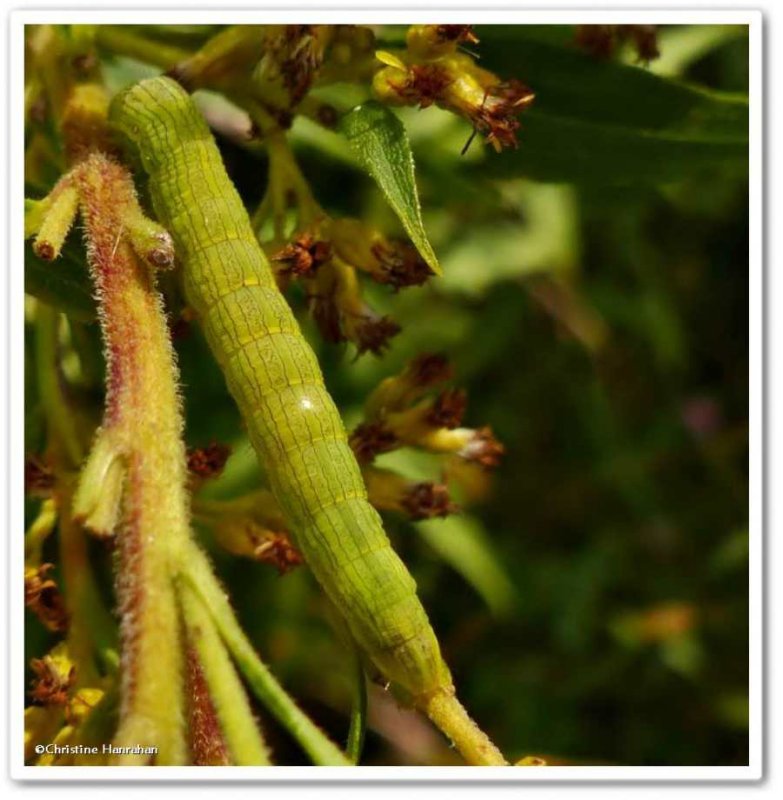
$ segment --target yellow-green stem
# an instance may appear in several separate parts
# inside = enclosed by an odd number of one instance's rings
[[[99,47],[115,55],[121,55],[166,69],[173,66],[190,55],[190,51],[145,37],[123,25],[98,25],[96,29],[96,41]]]
[[[59,313],[39,302],[36,310],[37,332],[37,360],[39,391],[44,409],[55,478],[54,499],[59,519],[58,538],[65,604],[69,619],[68,636],[69,653],[77,666],[77,685],[91,685],[98,679],[97,658],[104,656],[114,645],[112,621],[97,589],[88,556],[85,532],[71,517],[73,482],[69,473],[82,461],[83,449],[75,418],[59,366]]]
[[[269,710],[300,744],[317,765],[328,766],[350,766],[351,762],[296,705],[259,658],[235,617],[224,591],[215,577],[207,558],[195,545],[190,544],[187,558],[183,562],[183,578],[201,598],[212,616],[223,640],[254,694]]]
[[[453,692],[439,691],[420,701],[419,705],[441,731],[449,737],[468,764],[478,766],[505,766],[509,764],[498,749],[470,717]]]

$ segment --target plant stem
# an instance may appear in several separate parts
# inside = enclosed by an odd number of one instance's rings
[[[507,766],[508,763],[498,749],[470,717],[453,692],[439,691],[418,703],[438,728],[448,736],[465,759],[470,765],[483,766]]]
[[[59,330],[60,314],[49,306],[39,302],[36,307],[36,361],[38,369],[37,377],[41,399],[50,435],[60,442],[67,460],[66,468],[76,468],[80,463],[84,454],[84,449],[76,426],[74,417],[69,411],[70,403],[63,386],[61,373],[59,367]]]
[[[73,487],[69,472],[78,466],[83,456],[83,449],[72,408],[59,367],[59,312],[40,302],[36,308],[38,384],[46,419],[53,471],[55,475],[54,502],[58,515],[58,540],[66,610],[69,618],[68,637],[69,652],[77,667],[77,686],[92,685],[98,678],[96,655],[105,653],[114,646],[113,623],[97,589],[89,561],[84,531],[71,515]]]
[[[354,764],[359,765],[365,737],[367,718],[367,698],[366,679],[363,664],[358,651],[354,649],[354,666],[353,699],[351,713],[351,720],[347,739],[346,752],[348,756]]]
[[[205,555],[191,542],[187,556],[183,561],[182,576],[201,598],[212,616],[219,632],[254,694],[269,710],[300,744],[317,765],[328,766],[350,766],[351,762],[295,704],[257,655],[234,615],[224,591],[218,582]]]
[[[133,31],[129,30],[123,25],[98,25],[96,29],[96,42],[100,48],[114,55],[124,56],[165,69],[169,68],[191,55],[190,51],[147,38]]]
[[[157,747],[156,764],[185,764],[188,759],[184,717],[183,647],[173,580],[174,569],[190,536],[184,447],[180,436],[182,424],[172,351],[165,319],[150,267],[135,254],[127,227],[139,212],[131,180],[124,168],[102,156],[95,154],[75,168],[89,248],[88,259],[101,311],[100,316],[107,357],[107,401],[103,424],[88,464],[121,464],[125,474],[122,494],[122,525],[117,536],[118,568],[117,589],[122,620],[122,702],[116,746],[148,745]],[[106,486],[97,476],[101,470],[84,471],[79,496],[83,508],[99,508]],[[117,756],[118,763],[146,763],[148,756]]]
[[[225,742],[230,752],[232,763],[239,766],[258,766],[270,764],[269,755],[251,710],[244,690],[213,620],[199,595],[185,582],[179,581],[178,591],[189,641],[194,647],[208,687],[210,700],[214,706]]]

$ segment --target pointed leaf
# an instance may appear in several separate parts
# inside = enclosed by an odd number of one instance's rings
[[[340,130],[345,135],[361,164],[377,183],[422,257],[436,275],[441,275],[442,271],[435,254],[429,242],[422,220],[415,178],[413,157],[403,124],[393,112],[375,101],[369,101],[357,107],[343,117],[340,123]]]
[[[504,78],[518,77],[537,94],[532,107],[520,116],[519,149],[496,154],[485,147],[485,158],[473,167],[484,175],[503,178],[522,175],[545,181],[599,184],[658,184],[711,173],[745,176],[748,165],[749,106],[747,96],[699,88],[657,75],[642,67],[596,59],[576,49],[571,30],[562,30],[563,42],[543,38],[534,26],[492,26],[476,29],[481,42],[482,64]]]
[[[517,599],[517,591],[494,550],[489,538],[479,520],[464,514],[459,514],[442,519],[427,520],[416,524],[416,528],[431,547],[477,591],[495,615],[502,616],[510,612]]]

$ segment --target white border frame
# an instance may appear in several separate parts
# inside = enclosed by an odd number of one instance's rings
[[[274,781],[440,781],[567,782],[604,781],[751,782],[763,778],[763,575],[762,560],[764,515],[763,344],[764,318],[763,287],[763,94],[762,13],[758,11],[640,10],[542,10],[414,8],[370,9],[343,4],[343,9],[306,8],[251,10],[207,10],[190,7],[164,11],[139,3],[137,8],[125,10],[20,10],[11,12],[9,28],[9,141],[9,187],[10,233],[23,228],[23,117],[23,25],[37,23],[138,23],[175,24],[186,14],[188,24],[275,23],[300,21],[303,15],[312,23],[407,24],[426,22],[474,22],[504,24],[609,23],[654,22],[660,24],[740,24],[750,26],[750,104],[749,399],[750,665],[750,764],[745,767],[555,767],[515,770],[505,767],[376,767],[370,768],[314,767],[156,767],[151,769],[120,767],[26,767],[23,762],[24,669],[21,656],[12,654],[9,705],[11,779],[27,782],[74,781],[176,781],[195,782]],[[9,398],[9,467],[21,465],[24,458],[23,426],[13,423],[24,418],[23,302],[16,302],[24,293],[22,236],[9,235],[9,372],[12,387]],[[9,536],[10,640],[23,642],[23,571],[16,566],[23,563],[23,542],[20,536]],[[9,469],[9,533],[23,529],[23,473],[18,467]]]

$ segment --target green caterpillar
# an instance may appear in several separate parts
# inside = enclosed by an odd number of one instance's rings
[[[392,549],[378,514],[368,502],[364,482],[337,410],[325,388],[318,362],[275,282],[274,276],[251,228],[245,208],[228,177],[210,131],[188,94],[175,81],[162,77],[140,82],[115,98],[109,115],[130,151],[148,172],[150,193],[157,217],[172,235],[182,267],[186,298],[199,316],[208,341],[245,420],[251,440],[298,544],[318,581],[342,615],[359,646],[385,678],[421,705],[436,693],[453,694],[451,677],[410,573]]]

